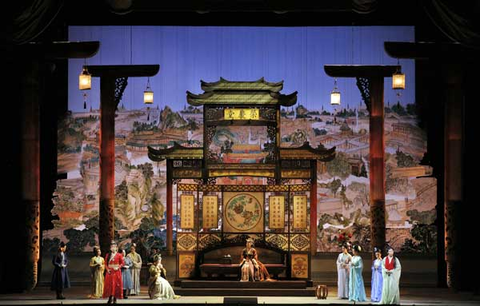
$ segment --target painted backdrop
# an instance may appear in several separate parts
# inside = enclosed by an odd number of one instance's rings
[[[229,80],[256,80],[262,77],[271,82],[284,81],[284,93],[298,91],[298,102],[295,107],[283,109],[281,126],[282,146],[298,146],[307,140],[314,146],[337,147],[337,159],[318,169],[318,230],[317,249],[321,252],[338,251],[340,244],[346,241],[358,242],[369,249],[368,114],[353,79],[338,79],[338,86],[342,96],[342,105],[334,108],[329,104],[329,95],[333,87],[333,79],[324,75],[323,64],[396,64],[397,60],[387,56],[383,49],[383,41],[414,41],[414,27],[299,27],[293,28],[216,27],[70,27],[69,41],[99,40],[101,44],[99,53],[86,63],[95,65],[122,64],[160,64],[160,73],[149,80],[156,97],[151,109],[142,104],[147,78],[130,79],[117,113],[116,122],[115,214],[118,239],[127,245],[134,238],[145,252],[153,246],[165,247],[165,163],[152,163],[147,156],[147,145],[169,147],[174,141],[187,145],[202,146],[202,108],[187,106],[186,91],[201,93],[200,80],[211,82],[223,77]],[[414,61],[401,60],[400,64],[407,77],[406,89],[399,96],[391,89],[390,78],[385,81],[386,182],[387,240],[397,251],[427,253],[436,253],[436,227],[432,225],[436,218],[436,180],[429,177],[416,177],[432,170],[419,165],[426,150],[426,134],[417,126],[415,110]],[[66,177],[57,181],[57,187],[53,196],[54,205],[53,214],[58,216],[54,229],[44,233],[43,248],[52,249],[60,239],[69,243],[70,252],[87,252],[97,243],[99,190],[98,134],[99,130],[99,80],[94,78],[92,88],[85,98],[78,88],[78,76],[85,61],[69,60],[69,109],[58,129],[58,172]],[[217,131],[219,137],[245,137],[244,142],[261,141],[262,131],[251,131],[247,137],[234,130]],[[252,180],[241,183],[256,183]]]

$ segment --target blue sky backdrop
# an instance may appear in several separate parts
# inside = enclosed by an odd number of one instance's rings
[[[383,41],[414,41],[414,27],[401,26],[387,27],[196,27],[165,26],[71,26],[69,30],[69,41],[101,41],[100,50],[95,56],[87,60],[88,65],[160,64],[160,72],[149,81],[155,94],[154,103],[162,108],[167,105],[176,110],[182,109],[186,104],[186,90],[201,94],[200,81],[216,81],[221,77],[231,80],[245,81],[258,79],[262,77],[271,82],[284,81],[283,93],[287,94],[298,90],[298,103],[312,109],[332,111],[330,104],[330,93],[333,88],[334,79],[325,74],[323,66],[327,64],[369,64],[389,65],[396,64],[398,60],[388,56],[384,51]],[[85,61],[80,59],[70,59],[69,64],[69,109],[75,112],[83,111],[83,94],[78,88],[78,76]],[[147,82],[147,78],[130,78],[121,103],[128,109],[136,109],[143,108],[143,93]],[[353,79],[338,79],[338,86],[342,96],[342,107],[358,107],[361,97]],[[414,60],[401,60],[402,69],[406,76],[406,88],[402,93],[400,100],[401,104],[414,103],[415,83],[414,77],[415,69]],[[99,106],[99,96],[100,86],[98,78],[92,78],[92,90],[88,91],[87,106],[96,110]],[[385,83],[385,103],[395,104],[398,99],[395,91],[391,89],[391,78],[386,78]]]

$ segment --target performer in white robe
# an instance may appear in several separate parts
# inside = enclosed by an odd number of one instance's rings
[[[128,256],[131,260],[133,264],[133,266],[131,269],[133,288],[130,292],[131,295],[140,295],[140,274],[142,266],[142,259],[140,255],[141,254],[136,253],[136,245],[134,242],[131,246],[129,255]]]
[[[388,250],[388,255],[382,261],[383,286],[382,293],[382,298],[379,304],[400,304],[399,282],[401,274],[401,266],[400,262],[397,257],[394,256],[394,252],[393,248],[389,247]]]
[[[348,299],[349,285],[349,264],[352,258],[352,256],[348,253],[348,249],[346,245],[342,246],[342,252],[338,256],[337,260],[338,284],[337,282],[338,290],[338,297],[342,299]]]

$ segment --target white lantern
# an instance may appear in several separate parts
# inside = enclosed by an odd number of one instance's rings
[[[334,84],[334,88],[331,93],[331,97],[330,104],[334,106],[336,106],[340,105],[341,101],[341,95],[339,91],[338,90],[337,85],[337,81],[335,78]]]
[[[79,76],[79,89],[82,90],[90,90],[91,88],[91,75],[88,71],[86,67],[87,66],[84,66],[82,72]]]

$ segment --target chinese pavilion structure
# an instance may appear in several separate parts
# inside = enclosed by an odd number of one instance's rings
[[[218,82],[201,82],[202,94],[194,94],[187,91],[187,102],[194,107],[203,106],[203,147],[190,147],[177,144],[167,149],[148,148],[150,159],[154,161],[166,160],[167,176],[167,250],[173,254],[173,228],[177,229],[176,249],[177,263],[177,280],[207,277],[217,274],[222,277],[237,273],[241,252],[247,238],[253,238],[260,258],[272,275],[288,279],[310,280],[311,276],[310,260],[316,249],[317,225],[317,166],[335,158],[335,148],[326,149],[321,145],[313,149],[308,142],[296,147],[282,147],[280,135],[281,107],[291,107],[297,103],[297,92],[286,95],[281,93],[283,81],[275,83],[267,82],[263,78],[256,81],[229,81],[222,78]],[[173,221],[173,209],[175,203],[178,217]]]

